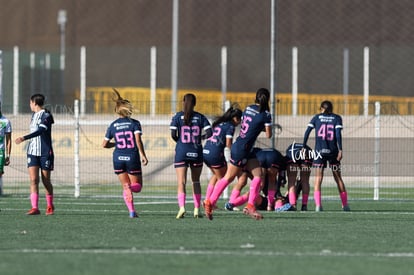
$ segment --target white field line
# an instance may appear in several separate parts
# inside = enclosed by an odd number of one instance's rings
[[[24,249],[0,249],[0,253],[34,254],[38,253],[43,254],[134,254],[157,255],[195,255],[234,256],[263,256],[272,257],[276,256],[281,257],[359,257],[386,258],[414,258],[414,252],[408,252],[404,253],[398,252],[388,252],[384,253],[370,252],[337,252],[328,250],[324,250],[315,252],[299,252],[265,251],[255,250],[253,245],[241,245],[239,251],[231,250],[188,250],[184,248],[174,249],[138,249],[134,247],[127,249],[112,249],[108,248],[104,249],[32,249],[28,248]]]

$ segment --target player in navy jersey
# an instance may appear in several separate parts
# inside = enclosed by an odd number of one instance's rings
[[[177,178],[177,195],[179,210],[176,219],[184,218],[185,213],[187,173],[188,167],[190,167],[193,192],[194,208],[193,217],[199,218],[199,210],[201,202],[201,192],[200,177],[203,165],[203,156],[202,139],[208,139],[212,134],[211,126],[207,118],[201,113],[194,111],[196,103],[196,96],[190,93],[183,96],[183,110],[175,114],[172,118],[170,125],[171,137],[176,142],[174,162]]]
[[[30,134],[19,137],[15,140],[15,144],[19,144],[25,140],[29,140],[27,151],[28,168],[30,180],[30,196],[32,208],[26,213],[29,215],[36,215],[41,214],[38,207],[39,193],[39,168],[41,171],[42,182],[46,190],[46,203],[47,201],[46,215],[50,215],[54,214],[53,194],[53,186],[51,182],[51,172],[54,168],[54,153],[52,145],[52,138],[51,134],[54,121],[52,114],[48,110],[44,108],[45,98],[43,94],[33,94],[30,99],[30,106],[32,113],[33,111],[30,126]]]
[[[234,103],[223,115],[219,117],[212,123],[213,133],[211,137],[205,141],[203,152],[204,163],[210,168],[213,174],[210,179],[207,187],[205,199],[209,199],[212,192],[217,181],[223,177],[227,169],[227,163],[230,159],[230,151],[233,141],[233,136],[235,131],[235,127],[240,124],[242,112]]]
[[[312,161],[311,156],[312,149],[308,146],[304,148],[303,144],[293,142],[286,150],[286,163],[287,167],[286,170],[288,186],[288,195],[289,203],[296,209],[297,200],[300,192],[302,192],[302,200],[301,211],[307,211],[307,206],[310,189],[309,180],[311,172]]]
[[[263,175],[263,180],[261,184],[263,195],[267,196],[263,199],[259,194],[256,198],[255,204],[262,210],[272,211],[275,210],[275,202],[276,194],[280,192],[280,185],[277,189],[277,178],[283,173],[286,168],[285,159],[283,155],[278,150],[271,148],[254,148],[253,152],[260,164]],[[247,202],[248,198],[248,193],[240,195],[242,188],[246,185],[248,176],[244,173],[232,190],[229,202],[224,205],[227,210],[231,210],[235,206],[239,206]]]
[[[253,147],[256,140],[260,133],[264,131],[268,139],[272,136],[272,122],[269,105],[270,95],[269,91],[264,88],[259,88],[256,94],[255,104],[247,106],[243,112],[240,132],[232,146],[230,163],[224,177],[217,182],[209,199],[204,202],[206,216],[211,220],[213,219],[213,210],[220,196],[226,187],[233,181],[235,177],[239,175],[243,168],[252,174],[253,178],[250,185],[249,197],[247,206],[243,209],[243,213],[255,219],[262,219],[263,217],[260,213],[256,211],[254,204],[260,190],[260,184],[263,176],[259,161],[252,152]]]
[[[141,123],[138,120],[131,118],[133,111],[133,105],[127,100],[122,98],[117,90],[114,89],[116,106],[114,111],[120,116],[111,123],[107,129],[102,145],[105,148],[115,148],[113,152],[113,163],[114,171],[118,178],[123,188],[123,197],[131,218],[137,218],[138,216],[134,206],[134,202],[133,193],[139,193],[143,186],[141,163],[145,166],[148,162],[143,144],[141,139],[142,133]],[[110,141],[114,138],[114,142]]]
[[[3,192],[3,182],[4,166],[8,166],[10,163],[10,157],[12,144],[11,140],[12,134],[12,128],[10,120],[4,116],[3,115],[1,111],[1,101],[0,103],[0,196],[2,196]]]
[[[331,168],[339,193],[342,203],[342,209],[345,211],[350,211],[347,199],[347,192],[341,176],[341,169],[340,162],[343,156],[342,153],[342,142],[341,131],[343,127],[341,116],[333,113],[333,104],[329,101],[323,101],[320,107],[321,113],[314,116],[309,123],[304,135],[303,145],[306,145],[308,138],[312,130],[315,129],[315,144],[313,156],[313,166],[315,170],[314,197],[315,203],[315,211],[322,211],[321,196],[321,186],[323,178],[324,168],[326,168],[328,161]]]
[[[286,164],[284,156],[277,150],[273,148],[267,148],[256,151],[256,156],[259,161],[262,168],[263,174],[265,175],[265,179],[263,182],[263,189],[264,193],[267,197],[268,202],[267,205],[267,211],[272,211],[276,209],[275,204],[275,199],[277,191],[277,187],[276,185],[278,177],[282,175],[286,168]],[[279,188],[279,194],[280,192],[280,186]]]

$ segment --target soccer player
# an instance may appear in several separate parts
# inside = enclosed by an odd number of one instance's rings
[[[312,130],[315,129],[315,144],[313,158],[313,166],[315,170],[314,197],[315,203],[315,211],[319,212],[323,210],[321,202],[321,186],[323,178],[324,168],[326,168],[328,161],[332,171],[334,179],[336,183],[342,203],[342,209],[345,211],[350,211],[347,199],[347,192],[341,176],[341,169],[340,162],[343,156],[342,151],[342,142],[341,131],[343,127],[341,116],[333,113],[333,104],[329,101],[323,101],[320,106],[321,113],[314,116],[309,123],[304,135],[303,145],[306,146],[307,141]]]
[[[221,116],[216,119],[212,124],[213,132],[212,136],[206,140],[203,150],[203,156],[204,162],[210,169],[213,174],[210,179],[207,187],[205,199],[209,199],[212,192],[217,181],[223,177],[227,169],[227,163],[230,159],[230,150],[233,142],[233,138],[236,126],[240,124],[242,112],[235,103]]]
[[[286,170],[288,185],[288,194],[289,202],[296,210],[296,205],[300,192],[302,192],[302,200],[301,211],[307,211],[307,206],[310,190],[309,180],[311,172],[312,161],[310,153],[313,150],[308,146],[304,147],[302,143],[291,143],[286,150],[286,163],[287,167]]]
[[[120,116],[111,123],[107,129],[102,145],[105,148],[115,148],[113,152],[113,163],[114,171],[117,175],[123,189],[123,195],[124,201],[128,209],[130,218],[137,218],[138,216],[134,206],[134,202],[133,193],[139,193],[143,185],[141,163],[145,166],[148,162],[143,143],[141,138],[142,132],[141,124],[138,120],[131,118],[133,111],[133,106],[128,100],[121,97],[118,91],[113,89],[116,97],[112,100],[116,101],[115,112]],[[110,141],[114,138],[114,142]]]
[[[2,176],[4,173],[4,166],[6,166],[10,164],[11,145],[12,129],[11,122],[4,116],[3,115],[1,111],[1,101],[0,104],[0,196],[4,195],[3,194],[3,180]]]
[[[266,88],[259,88],[256,93],[255,103],[246,107],[242,115],[241,129],[239,135],[236,139],[231,148],[231,158],[225,176],[217,182],[209,199],[204,201],[205,211],[206,216],[211,220],[213,219],[213,210],[220,196],[226,187],[233,181],[235,177],[239,175],[243,168],[252,174],[253,178],[250,185],[248,202],[247,206],[243,209],[243,213],[257,220],[264,218],[256,209],[254,204],[260,190],[260,186],[263,176],[260,164],[256,157],[252,151],[255,142],[260,133],[264,131],[268,139],[272,136],[272,120],[269,107],[270,93]]]
[[[277,184],[277,180],[279,176],[285,168],[285,160],[283,155],[278,150],[271,148],[254,148],[253,151],[261,167],[263,175],[263,180],[261,184],[261,189],[263,193],[267,198],[258,195],[256,199],[255,204],[258,208],[263,210],[272,211],[275,209],[275,202],[276,194],[280,193],[280,187],[278,192]],[[234,187],[233,187],[229,202],[225,203],[225,208],[231,211],[235,206],[239,206],[247,202],[248,198],[248,193],[240,196],[241,190],[247,183],[248,175],[247,173],[243,173]]]
[[[42,182],[46,191],[46,200],[47,206],[46,211],[46,215],[54,215],[53,192],[53,186],[51,182],[51,172],[54,168],[54,153],[52,143],[52,125],[54,121],[53,117],[49,110],[44,108],[45,96],[41,94],[33,94],[30,99],[30,106],[32,113],[30,128],[30,134],[19,137],[15,140],[15,144],[19,144],[26,140],[29,140],[27,151],[28,168],[30,180],[30,198],[32,208],[25,214],[30,215],[39,215],[40,211],[38,206],[39,194],[39,169],[41,173]]]
[[[203,155],[202,140],[211,137],[212,133],[211,125],[206,117],[200,113],[193,110],[196,105],[196,95],[189,93],[184,95],[183,102],[183,107],[182,111],[176,113],[172,118],[170,125],[171,138],[176,142],[174,162],[174,166],[176,171],[177,181],[177,195],[179,210],[176,216],[177,220],[185,217],[185,213],[187,173],[188,167],[190,167],[193,192],[194,208],[193,217],[198,219],[201,200],[201,192],[200,177],[203,166]]]
[[[272,148],[262,149],[257,151],[256,156],[260,163],[264,177],[267,180],[263,182],[263,186],[264,192],[267,196],[268,203],[267,204],[267,211],[273,211],[275,208],[275,197],[277,192],[276,183],[278,177],[286,167],[284,156],[277,150]]]

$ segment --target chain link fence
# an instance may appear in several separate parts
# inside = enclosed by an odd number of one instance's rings
[[[414,172],[412,168],[414,151],[414,116],[380,115],[366,116],[343,116],[344,125],[343,136],[344,158],[342,162],[343,177],[349,192],[350,199],[374,199],[376,194],[376,199],[414,199],[412,192]],[[80,196],[119,196],[121,188],[112,167],[112,150],[101,147],[106,129],[117,115],[87,115],[77,121],[72,112],[65,114],[56,114],[53,129],[53,137],[55,153],[55,170],[52,174],[52,180],[55,186],[55,193],[59,196],[74,196],[77,187]],[[169,124],[171,115],[149,115],[135,114],[134,118],[140,119],[143,129],[143,141],[149,161],[148,166],[143,167],[144,187],[141,196],[152,196],[176,198],[176,178],[173,162],[175,144],[170,136]],[[291,142],[302,142],[304,132],[311,116],[281,116],[277,118],[279,127],[275,129],[274,138],[270,140],[260,136],[255,145],[263,148],[274,147],[284,155]],[[28,194],[29,184],[26,163],[26,149],[23,145],[13,145],[10,166],[6,167],[4,178],[4,194]],[[11,118],[14,138],[27,133],[31,115],[27,114]],[[328,197],[337,198],[336,186],[328,168],[324,181],[324,194]],[[210,175],[208,167],[204,167],[201,181],[204,192]],[[313,145],[314,141],[310,139],[309,146]],[[66,110],[74,110],[72,105]],[[313,183],[313,175],[311,175],[311,186]],[[79,152],[74,151],[79,147]]]

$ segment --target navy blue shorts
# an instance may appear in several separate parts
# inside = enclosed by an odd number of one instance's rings
[[[202,166],[203,164],[203,155],[202,153],[194,152],[184,152],[180,150],[181,151],[176,152],[174,159],[174,166],[175,168],[182,167],[188,167],[190,166],[195,167]]]
[[[138,154],[133,154],[129,155],[127,154],[123,155],[117,154],[113,154],[113,165],[115,174],[119,174],[127,172],[128,174],[137,175],[142,175],[141,164],[141,162]]]
[[[231,157],[230,162],[234,165],[242,168],[246,165],[248,160],[256,158],[256,153],[253,151],[252,150],[248,151],[242,148],[238,147],[238,148],[233,144],[231,148]]]
[[[203,158],[204,162],[208,167],[216,169],[227,166],[227,162],[226,161],[223,153],[222,153],[219,155],[209,154],[211,153],[206,151],[204,152],[203,153]]]
[[[337,155],[327,155],[329,156],[324,155],[320,156],[321,155],[317,156],[313,159],[312,166],[316,168],[325,168],[327,167],[327,163],[329,162],[329,166],[330,168],[340,170],[341,165],[340,161],[337,160]]]
[[[39,167],[43,170],[47,170],[50,171],[54,170],[54,154],[50,154],[45,156],[37,156],[28,154],[27,157],[27,167]]]

